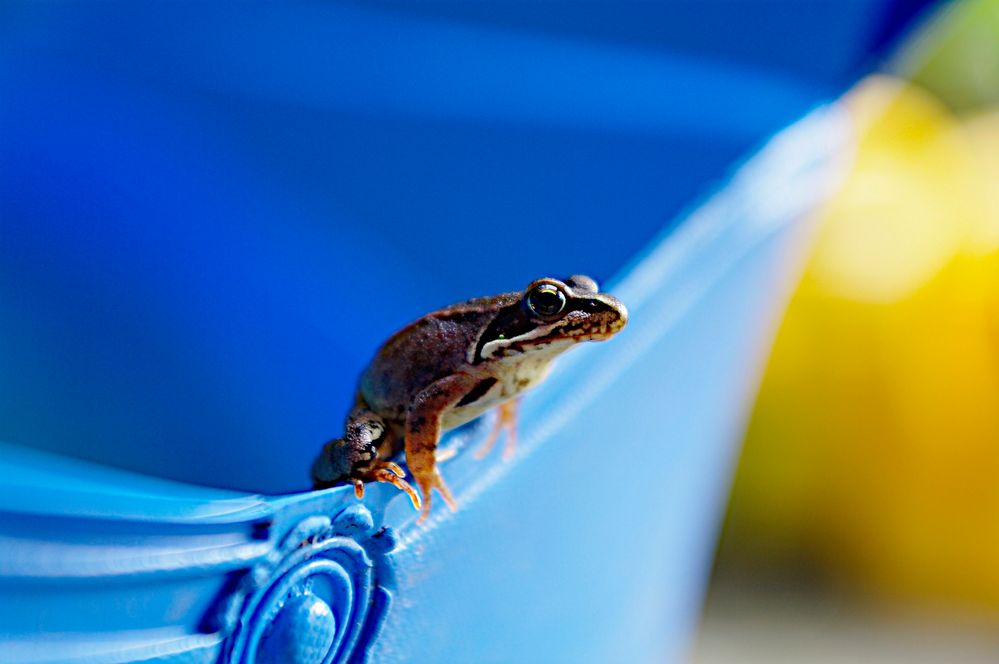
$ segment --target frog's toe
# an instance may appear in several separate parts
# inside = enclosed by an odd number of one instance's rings
[[[429,516],[431,501],[431,492],[435,489],[439,492],[450,510],[453,512],[457,512],[457,503],[450,490],[444,482],[439,473],[435,471],[430,477],[423,481],[418,480],[423,498],[423,503],[418,523],[422,523]]]
[[[388,483],[407,494],[415,509],[421,510],[421,497],[414,488],[404,479],[405,473],[396,463],[379,461],[371,467],[356,473],[354,477],[355,493],[357,493],[358,481],[368,481]],[[358,496],[363,496],[363,488]]]
[[[397,464],[393,462],[385,461],[382,465],[385,469],[397,476],[399,478],[405,478],[405,471]]]

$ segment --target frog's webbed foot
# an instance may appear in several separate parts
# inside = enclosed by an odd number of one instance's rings
[[[356,469],[348,480],[353,484],[356,497],[360,500],[364,495],[364,482],[382,482],[390,484],[407,494],[415,509],[421,510],[421,500],[419,495],[413,487],[404,479],[405,474],[401,467],[394,463],[389,461],[376,460],[369,467]]]
[[[520,401],[519,397],[500,404],[497,408],[497,415],[492,428],[487,438],[479,449],[474,454],[475,459],[482,460],[491,452],[501,433],[505,430],[506,434],[502,456],[503,461],[509,461],[514,456],[516,445],[517,414]]]

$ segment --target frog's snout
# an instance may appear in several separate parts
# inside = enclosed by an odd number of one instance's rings
[[[628,310],[622,302],[612,295],[600,293],[588,302],[585,308],[588,315],[578,340],[586,340],[601,341],[611,338],[627,324],[628,318]]]
[[[629,315],[626,305],[614,296],[608,295],[604,296],[613,304],[612,309],[617,315],[611,324],[611,333],[615,333],[622,329],[628,322]]]

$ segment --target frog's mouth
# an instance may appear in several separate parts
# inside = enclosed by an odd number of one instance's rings
[[[596,294],[592,297],[586,298],[569,312],[564,319],[566,326],[561,333],[577,341],[602,341],[610,338],[616,334],[626,325],[628,318],[627,308],[621,301],[611,295],[603,294]]]
[[[559,321],[552,324],[547,332],[532,339],[525,341],[525,345],[538,346],[556,344],[561,340],[575,342],[607,340],[615,335],[626,325],[628,318],[627,310],[621,302],[611,296],[601,294],[599,299],[589,299],[571,311]]]

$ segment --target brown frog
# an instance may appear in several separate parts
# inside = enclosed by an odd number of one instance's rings
[[[457,506],[437,467],[437,446],[443,432],[474,419],[490,408],[499,407],[497,422],[478,457],[489,450],[502,430],[507,430],[505,458],[512,454],[515,429],[517,396],[546,377],[553,359],[579,342],[607,340],[623,328],[628,318],[626,307],[611,295],[600,292],[594,279],[579,274],[562,281],[551,278],[537,279],[524,291],[474,299],[427,314],[396,333],[380,349],[361,377],[355,405],[347,417],[345,435],[326,444],[311,469],[315,489],[351,482],[358,497],[363,497],[363,482],[387,482],[406,492],[424,520],[430,510],[431,490],[436,488],[453,511]],[[406,481],[402,468],[388,460],[402,450],[420,494]]]

